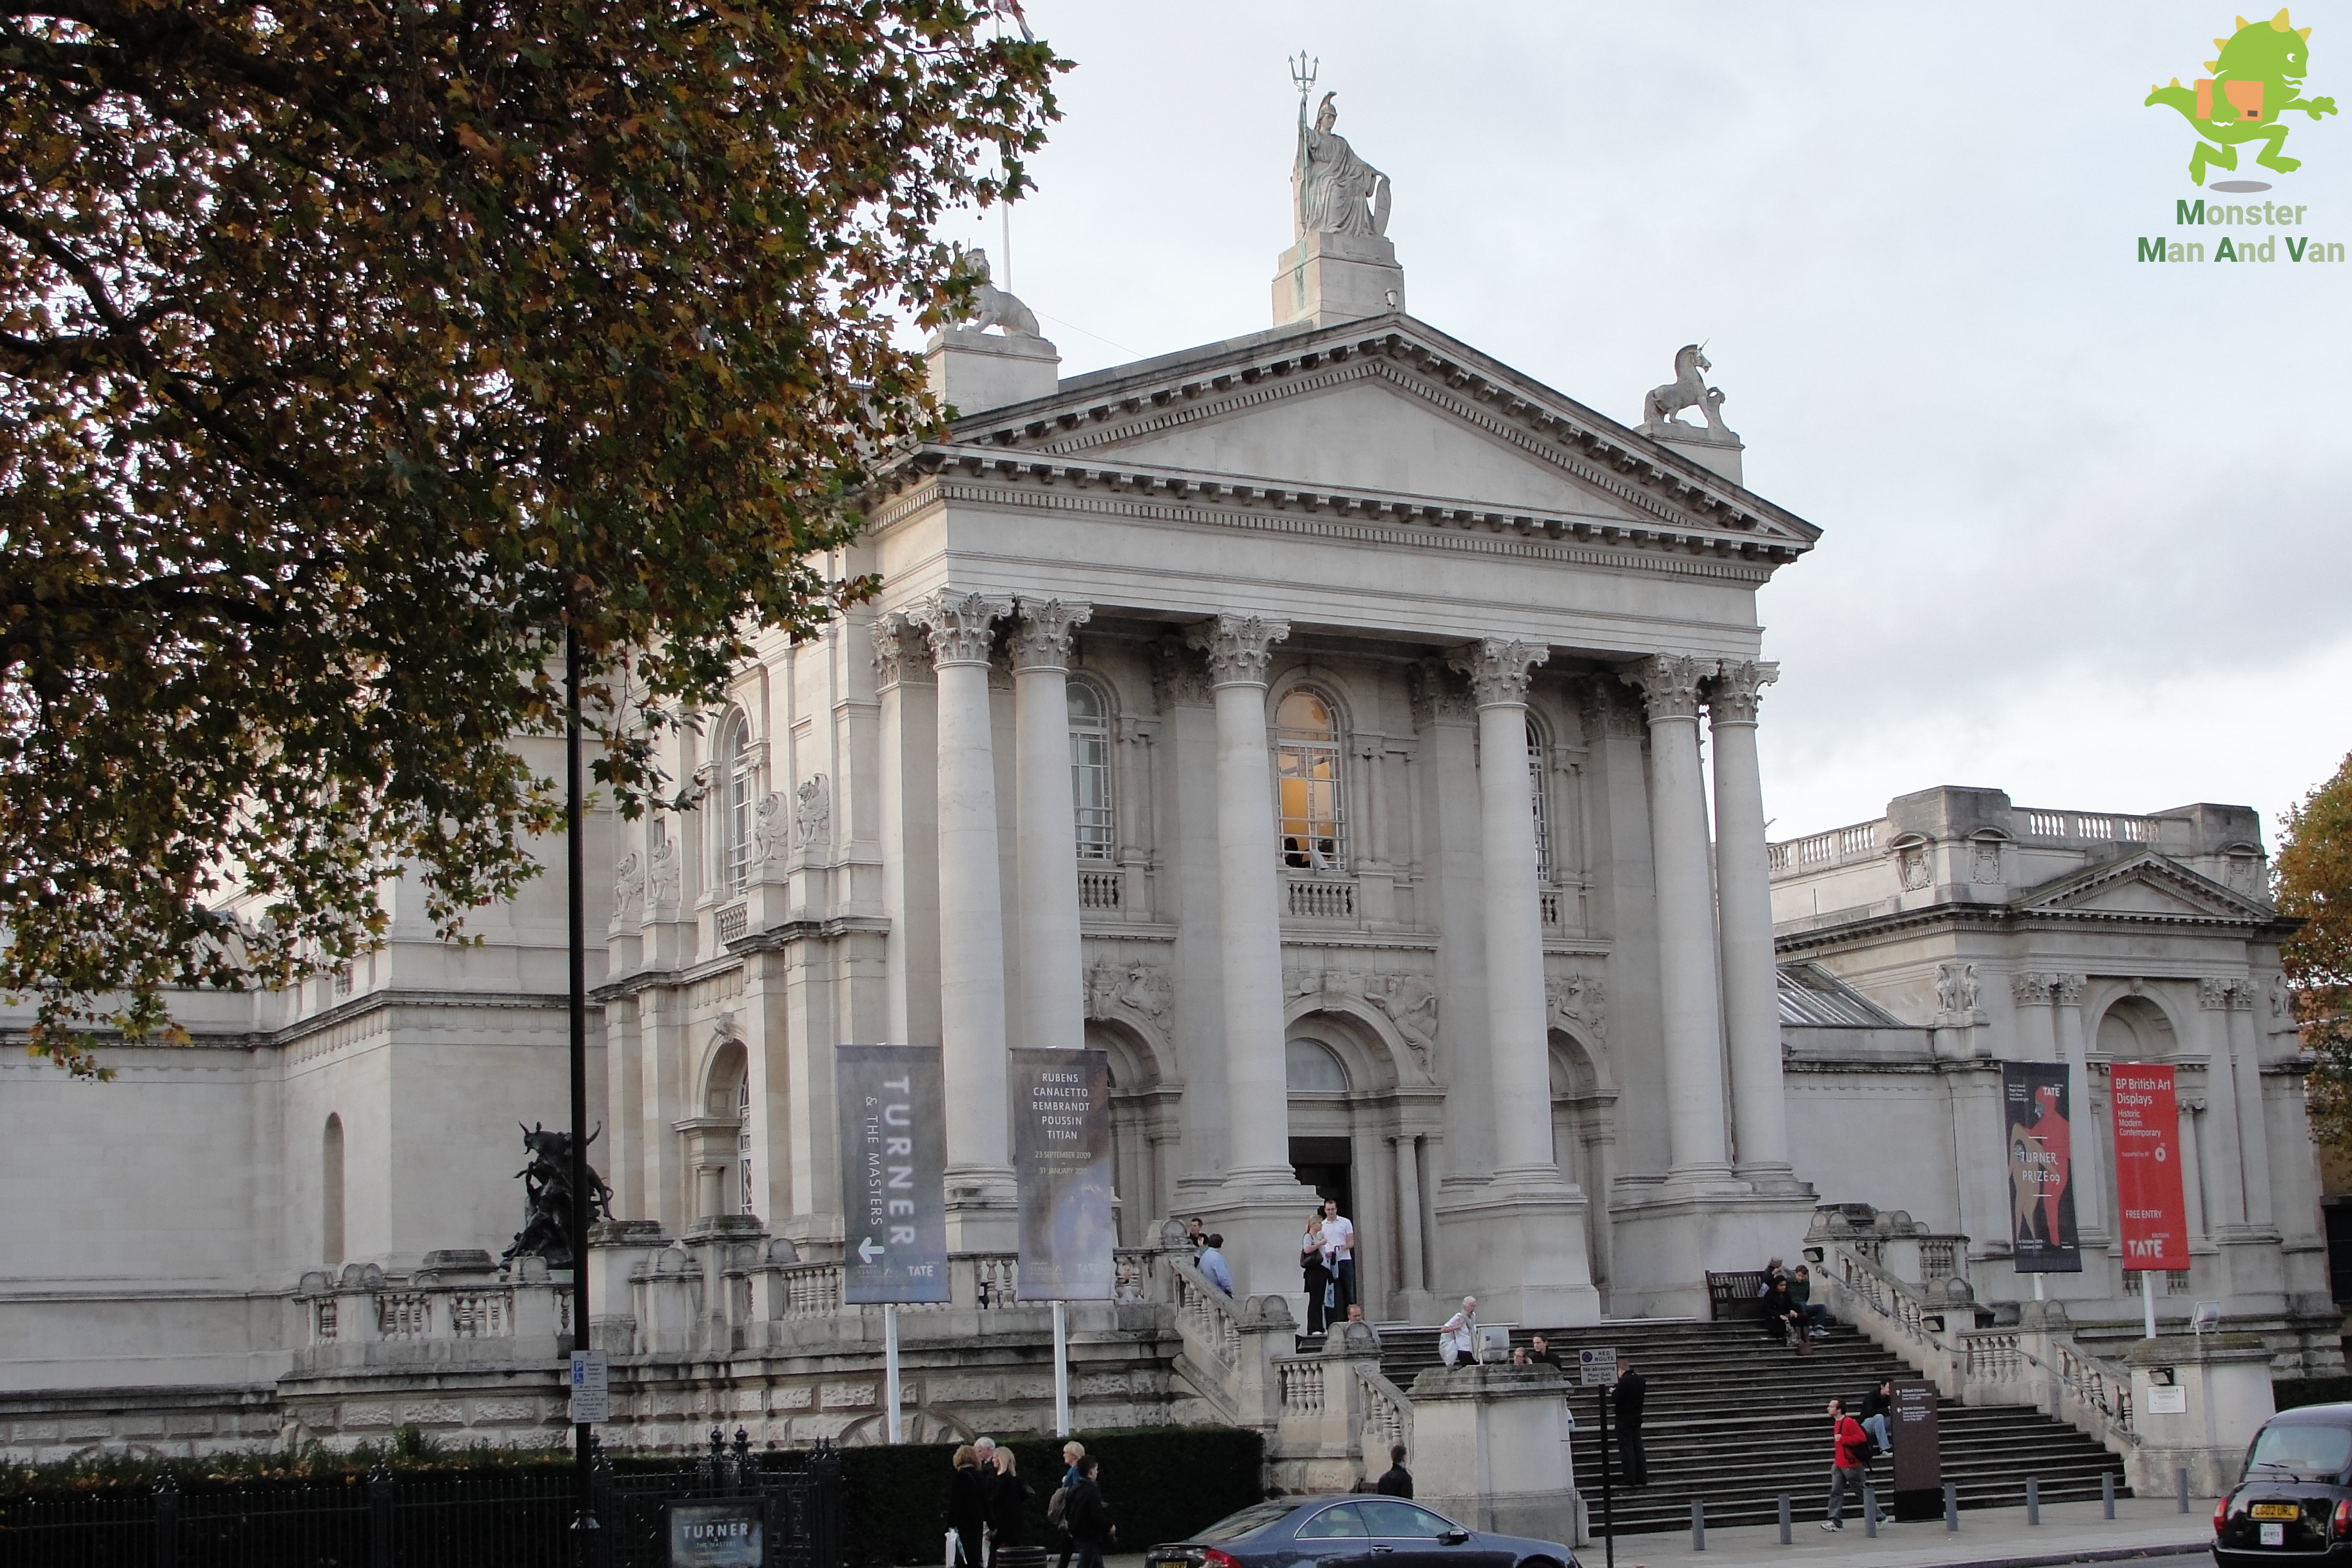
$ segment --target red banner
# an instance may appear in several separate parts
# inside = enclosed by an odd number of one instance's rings
[[[2116,1172],[2116,1205],[2125,1270],[2185,1270],[2190,1266],[2179,1155],[2174,1069],[2168,1066],[2117,1064],[2111,1068],[2110,1084]]]

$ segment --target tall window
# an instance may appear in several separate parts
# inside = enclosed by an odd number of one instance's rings
[[[1538,882],[1549,885],[1552,880],[1552,852],[1549,820],[1546,768],[1546,748],[1540,732],[1531,718],[1527,725],[1527,741],[1535,832],[1536,859]]]
[[[747,1071],[738,1087],[736,1100],[738,1121],[737,1156],[740,1212],[746,1215],[754,1214],[751,1150],[751,1097]]]
[[[1276,733],[1279,837],[1283,863],[1289,868],[1319,871],[1344,870],[1345,858],[1340,784],[1341,747],[1335,711],[1325,698],[1302,689],[1285,696],[1276,710]]]
[[[740,714],[731,714],[723,721],[714,758],[713,784],[717,811],[719,850],[718,878],[723,892],[740,891],[748,884],[752,840],[752,785],[747,723]]]
[[[1111,784],[1111,741],[1107,706],[1100,692],[1087,682],[1074,679],[1067,684],[1067,708],[1076,818],[1076,851],[1081,858],[1108,860],[1113,855],[1115,831]]]

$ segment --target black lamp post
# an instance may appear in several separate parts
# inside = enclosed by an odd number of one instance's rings
[[[585,979],[584,850],[582,835],[583,780],[579,645],[575,626],[567,619],[565,633],[567,900],[569,936],[569,1044],[571,1127],[570,1169],[572,1283],[572,1346],[578,1352],[589,1350],[590,1296],[587,1237],[593,1213],[587,1152],[586,1010]],[[598,1524],[593,1508],[591,1425],[575,1423],[575,1517],[572,1525],[577,1558],[583,1565],[591,1561]]]

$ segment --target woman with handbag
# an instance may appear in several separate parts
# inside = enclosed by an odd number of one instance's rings
[[[1307,1297],[1307,1334],[1320,1334],[1326,1332],[1328,1318],[1327,1297],[1333,1280],[1324,1252],[1322,1211],[1318,1207],[1311,1217],[1301,1241],[1300,1263]]]

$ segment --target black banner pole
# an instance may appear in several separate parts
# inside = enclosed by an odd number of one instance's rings
[[[589,1349],[590,1298],[587,1238],[593,1213],[587,1159],[586,1008],[585,985],[584,849],[582,836],[583,802],[582,727],[580,701],[580,651],[575,626],[567,618],[565,632],[566,768],[566,836],[568,877],[571,1238],[572,1278],[572,1349],[582,1352]],[[597,1530],[593,1494],[592,1426],[575,1424],[575,1517],[571,1527],[580,1563],[589,1563]]]
[[[1604,1553],[1608,1568],[1613,1568],[1613,1511],[1611,1478],[1612,1461],[1609,1409],[1612,1389],[1609,1384],[1597,1385],[1603,1515]]]

